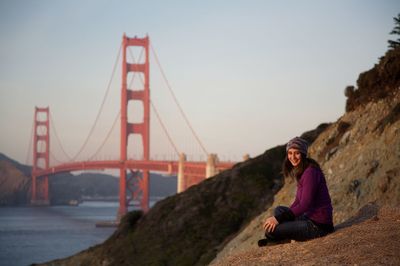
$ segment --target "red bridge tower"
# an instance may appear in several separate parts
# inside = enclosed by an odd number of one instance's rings
[[[127,208],[130,201],[136,200],[140,200],[141,209],[145,212],[149,209],[149,170],[143,170],[141,175],[137,172],[131,171],[131,175],[127,180],[127,168],[126,164],[127,158],[128,138],[130,134],[138,134],[141,136],[143,148],[143,156],[142,160],[147,161],[150,159],[150,108],[149,70],[149,39],[147,35],[145,38],[128,38],[124,33],[122,45],[122,77],[121,100],[121,134],[120,157],[121,166],[120,171],[120,190],[119,197],[120,205],[118,213],[118,217],[120,218],[127,213]],[[127,108],[130,100],[135,101],[141,101],[143,105],[143,120],[139,123],[129,123],[128,116]],[[145,54],[145,59],[144,63],[127,63],[126,54],[128,46],[134,46],[143,47]],[[144,88],[140,90],[132,90],[127,88],[127,77],[129,72],[138,72],[143,74],[144,80]],[[127,196],[127,190],[130,195]],[[136,144],[134,147],[137,148]]]
[[[37,177],[35,173],[37,170],[49,168],[50,135],[49,128],[49,108],[43,108],[35,107],[34,124],[33,157],[32,185],[31,204],[36,205],[49,205],[49,189],[48,176],[43,176]],[[45,114],[44,120],[40,114]],[[44,164],[40,165],[40,162],[44,160]]]

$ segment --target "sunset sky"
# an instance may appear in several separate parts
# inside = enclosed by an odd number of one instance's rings
[[[56,140],[59,136],[66,152],[71,156],[79,150],[93,125],[109,83],[123,35],[143,37],[148,35],[160,61],[169,83],[193,127],[209,153],[218,153],[221,160],[240,160],[245,153],[255,156],[274,146],[286,143],[291,138],[315,127],[324,122],[334,122],[344,113],[345,105],[344,87],[355,84],[359,74],[373,67],[388,48],[387,40],[395,38],[388,33],[394,28],[393,18],[400,12],[400,0],[278,1],[138,1],[85,0],[61,1],[40,0],[36,1],[0,0],[0,121],[1,127],[0,152],[21,162],[31,164],[31,148],[28,154],[35,106],[49,107],[58,136],[52,135],[51,149],[53,156],[62,162],[66,160]],[[187,127],[169,92],[152,52],[150,56],[151,98],[180,152],[185,152],[193,159],[204,158],[204,154]],[[85,160],[96,151],[109,131],[120,109],[120,60],[101,114],[88,145],[77,159]],[[174,152],[152,110],[151,117],[151,154],[154,159],[170,158]],[[107,141],[95,159],[117,159],[119,155],[119,121]],[[134,146],[137,139],[133,137],[130,141],[132,155],[139,153]],[[132,50],[136,57],[141,51]],[[135,105],[129,109],[135,113]]]

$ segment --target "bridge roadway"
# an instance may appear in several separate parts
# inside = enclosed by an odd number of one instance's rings
[[[74,171],[89,170],[119,169],[123,168],[128,169],[145,170],[159,172],[164,172],[170,174],[178,174],[180,161],[166,161],[144,160],[128,160],[124,162],[117,160],[104,160],[102,161],[87,161],[66,163],[44,169],[40,169],[31,173],[36,177],[53,175],[59,173]],[[183,163],[184,175],[195,177],[205,177],[206,175],[207,162],[195,162],[185,161]],[[231,162],[215,162],[215,168],[218,172],[232,167],[235,164]]]

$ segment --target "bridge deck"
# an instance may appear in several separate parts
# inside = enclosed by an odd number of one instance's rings
[[[37,177],[42,176],[47,176],[65,172],[88,170],[120,169],[123,168],[127,169],[144,170],[159,172],[164,172],[170,174],[177,174],[178,170],[179,162],[175,161],[131,160],[123,162],[116,160],[106,160],[104,161],[87,161],[66,163],[44,169],[37,170],[31,173]],[[206,173],[206,162],[192,162],[188,161],[184,163],[184,173],[191,176],[200,176],[204,177]],[[231,162],[220,162],[215,164],[218,170],[224,170],[232,167],[235,164]]]

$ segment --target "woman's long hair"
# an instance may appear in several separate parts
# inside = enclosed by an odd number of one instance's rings
[[[306,154],[301,153],[301,159],[299,165],[296,167],[293,166],[289,160],[287,154],[283,163],[282,168],[283,175],[286,177],[291,177],[299,181],[302,175],[307,168],[307,167],[312,166],[321,169],[320,165],[315,160],[311,158],[307,158]]]

